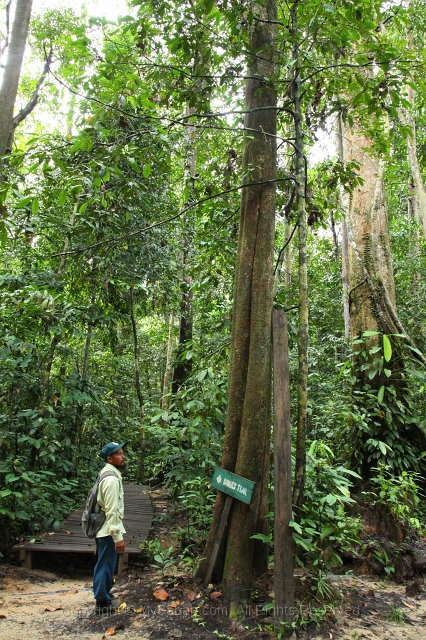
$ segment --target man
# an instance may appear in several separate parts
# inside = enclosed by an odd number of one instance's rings
[[[118,555],[125,551],[125,543],[122,536],[125,531],[123,524],[124,508],[124,496],[121,473],[125,468],[125,457],[123,450],[127,442],[120,443],[110,442],[103,447],[100,456],[106,463],[102,470],[101,474],[107,471],[114,472],[100,481],[97,500],[105,513],[106,517],[104,524],[96,535],[96,544],[98,560],[94,569],[93,586],[94,596],[96,600],[96,613],[111,613],[112,605],[110,592],[113,586],[113,577]]]

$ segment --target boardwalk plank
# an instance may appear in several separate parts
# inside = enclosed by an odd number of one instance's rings
[[[147,538],[152,524],[153,512],[148,488],[140,485],[124,484],[124,499],[125,507],[124,524],[126,531],[124,538],[126,545],[126,553],[133,554],[140,554],[140,546]],[[50,534],[46,533],[41,541],[31,544],[26,541],[12,548],[20,551],[21,558],[25,558],[25,551],[38,552],[57,552],[94,553],[96,548],[95,540],[86,538],[82,532],[81,523],[81,516],[84,508],[84,504],[66,519],[64,528]]]

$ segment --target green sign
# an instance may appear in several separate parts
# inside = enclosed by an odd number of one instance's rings
[[[235,498],[248,504],[250,504],[254,486],[254,482],[248,480],[233,473],[224,470],[216,466],[212,481],[212,486],[217,489]]]

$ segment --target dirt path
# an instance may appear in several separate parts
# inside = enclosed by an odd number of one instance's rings
[[[90,575],[77,578],[62,578],[44,571],[30,571],[9,565],[5,568],[0,595],[0,638],[6,640],[41,640],[71,637],[81,640],[100,640],[108,629],[115,629],[114,635],[125,640],[162,640],[177,638],[184,640],[204,640],[211,638],[265,640],[273,637],[270,619],[260,612],[250,619],[242,619],[239,628],[232,630],[220,600],[220,592],[198,589],[183,576],[162,576],[153,571],[143,572],[131,571],[117,581],[115,590],[126,604],[121,612],[110,617],[94,617],[93,612],[93,600]],[[328,622],[317,629],[311,625],[298,634],[300,639],[331,640],[338,638],[346,640],[426,640],[426,590],[417,582],[420,593],[410,597],[406,595],[406,586],[374,581],[368,578],[356,578],[349,576],[339,576],[332,580],[333,585],[341,594],[341,603],[330,612]],[[166,602],[158,602],[154,596],[155,589],[163,589],[169,595]],[[305,614],[313,614],[306,608]]]
[[[12,565],[0,566],[0,640],[45,640],[71,637],[80,640],[101,640],[110,629],[119,640],[211,640],[219,638],[223,640],[269,640],[276,637],[273,632],[273,621],[262,609],[273,597],[273,576],[271,571],[257,581],[252,592],[252,601],[236,627],[231,626],[219,587],[211,585],[206,589],[192,579],[190,571],[178,562],[168,568],[146,564],[132,568],[117,579],[114,590],[122,603],[122,610],[109,617],[95,616],[93,595],[91,587],[94,558],[71,556],[67,554],[46,554],[38,554],[42,561],[38,566],[56,573],[36,569],[31,571]],[[330,581],[335,593],[334,606],[327,609],[324,623],[324,606],[317,602],[311,590],[309,574],[297,577],[298,607],[305,624],[291,640],[315,640],[426,640],[426,592],[424,579],[418,578],[406,586],[362,576],[331,576]],[[151,534],[152,539],[160,541],[165,550],[176,543],[172,534],[177,521],[166,493],[160,490],[152,493],[155,518]],[[156,598],[162,592],[165,599]],[[312,623],[320,619],[319,626]]]

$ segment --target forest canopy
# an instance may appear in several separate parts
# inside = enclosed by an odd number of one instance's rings
[[[8,553],[17,536],[56,527],[88,491],[99,469],[99,449],[108,440],[128,441],[129,478],[154,485],[164,483],[190,512],[189,537],[200,552],[212,544],[224,502],[209,485],[216,465],[260,483],[249,520],[234,508],[228,535],[228,551],[221,553],[216,570],[236,608],[235,565],[240,564],[237,535],[251,548],[244,584],[250,584],[252,572],[266,566],[273,471],[270,467],[271,393],[270,329],[272,308],[286,311],[288,324],[296,555],[302,564],[310,553],[331,566],[357,537],[357,522],[346,509],[363,491],[392,486],[402,500],[424,486],[426,325],[425,288],[426,207],[425,174],[425,6],[421,0],[394,3],[366,0],[323,2],[312,0],[241,2],[225,0],[129,2],[124,14],[111,19],[94,15],[102,8],[89,3],[79,12],[64,3],[39,4],[20,0],[2,5],[2,84],[0,92],[0,448],[2,553]],[[416,527],[418,512],[398,514]]]

